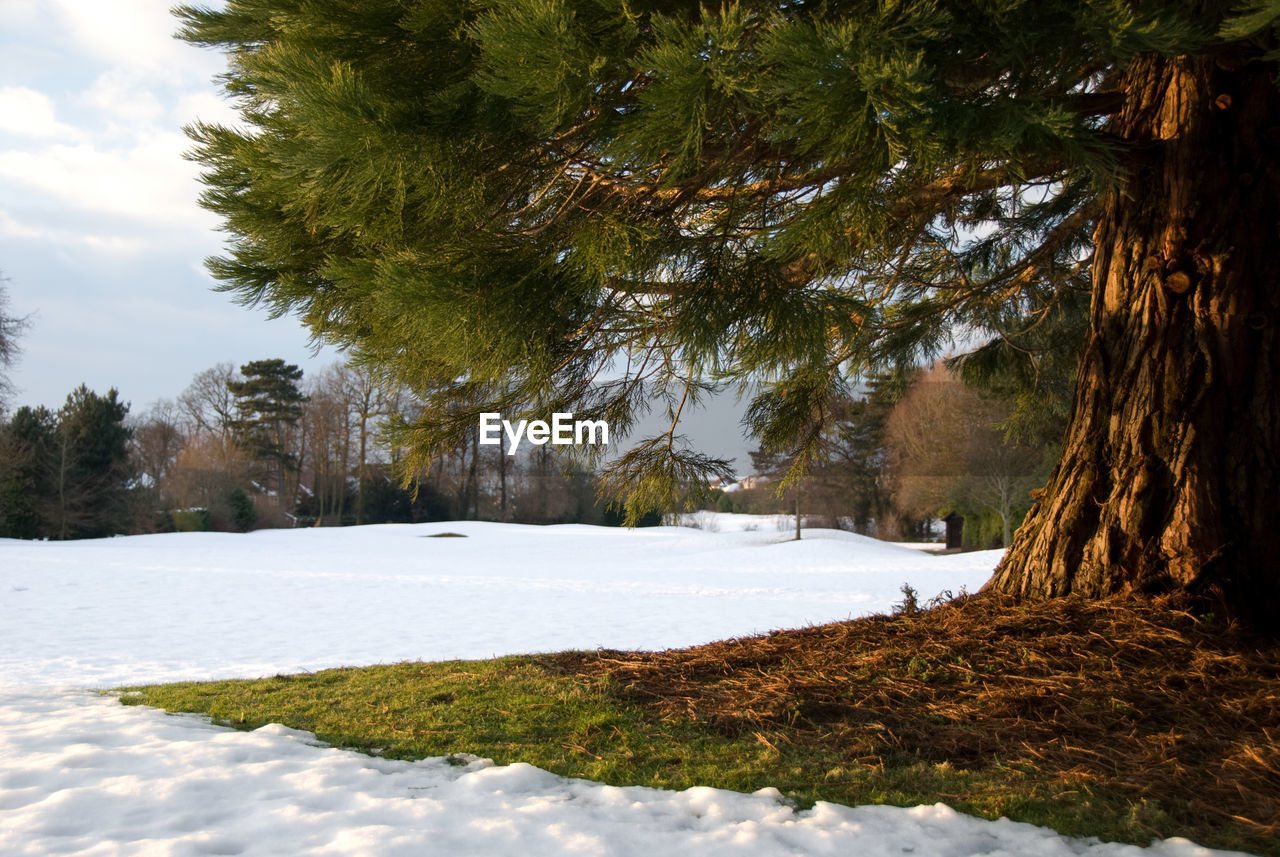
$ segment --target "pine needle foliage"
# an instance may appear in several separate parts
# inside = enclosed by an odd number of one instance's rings
[[[1139,53],[1196,51],[1216,38],[1271,38],[1275,3],[1245,2],[1234,16],[1179,3],[869,0],[697,3],[657,0],[229,0],[223,10],[180,6],[181,38],[228,52],[229,68],[222,82],[244,119],[235,127],[198,123],[188,129],[206,186],[202,204],[222,217],[229,244],[209,265],[222,287],[247,303],[302,317],[317,338],[351,350],[423,395],[424,413],[402,428],[420,464],[460,442],[487,410],[518,420],[569,410],[584,419],[609,419],[620,436],[651,408],[667,409],[673,424],[614,462],[608,483],[633,518],[682,494],[686,482],[727,473],[727,463],[699,455],[679,441],[678,420],[700,394],[731,385],[753,396],[748,425],[767,446],[786,448],[802,468],[824,421],[858,376],[949,348],[954,330],[986,335],[1028,353],[1039,320],[1078,300],[1100,193],[1117,182],[1119,160],[1104,125],[1120,104],[1116,82],[1126,63]]]

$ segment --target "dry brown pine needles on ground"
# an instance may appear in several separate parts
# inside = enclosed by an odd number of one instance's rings
[[[1066,783],[1083,781],[1120,787],[1134,799],[1181,805],[1193,814],[1235,818],[1265,835],[1280,832],[1280,647],[1253,639],[1237,628],[1197,618],[1178,599],[1093,601],[1070,598],[1020,604],[983,593],[917,613],[883,616],[657,653],[600,652],[557,656],[557,667],[589,676],[607,676],[665,719],[701,721],[729,735],[763,730],[783,740],[817,740],[842,752],[847,763],[872,764],[894,753],[971,770],[995,763],[1031,766]]]

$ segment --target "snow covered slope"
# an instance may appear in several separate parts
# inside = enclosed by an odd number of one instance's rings
[[[909,581],[925,599],[943,590],[976,589],[988,578],[1000,554],[994,551],[938,558],[840,531],[808,530],[800,543],[778,530],[718,533],[671,527],[629,530],[574,525],[543,527],[474,522],[263,531],[248,534],[180,533],[61,543],[0,540],[0,686],[55,685],[102,686],[191,678],[246,677],[345,665],[477,657],[574,648],[668,648],[885,611],[901,598],[900,586]],[[449,531],[467,538],[430,538]]]

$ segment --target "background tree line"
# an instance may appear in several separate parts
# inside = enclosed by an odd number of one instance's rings
[[[359,362],[338,363],[305,380],[301,369],[280,359],[220,364],[198,373],[176,399],[163,399],[136,415],[113,388],[101,396],[81,384],[58,410],[26,406],[7,413],[8,377],[0,372],[0,537],[63,539],[178,530],[246,531],[251,528],[471,519],[526,523],[620,523],[621,513],[601,503],[600,472],[544,446],[527,446],[521,455],[508,457],[501,446],[481,446],[475,425],[425,468],[415,468],[405,454],[406,426],[419,417],[425,398]],[[755,476],[733,492],[712,491],[708,506],[717,510],[762,513],[798,510],[809,525],[843,528],[888,539],[926,539],[931,521],[952,511],[966,517],[965,542],[974,546],[1007,544],[1052,464],[1065,425],[1074,354],[1080,348],[1081,312],[1044,326],[1052,341],[1029,373],[1026,350],[1007,351],[999,340],[957,359],[927,367],[902,366],[871,376],[859,395],[842,398],[813,441],[800,435],[792,446],[757,449],[751,456]],[[8,316],[0,288],[0,369],[12,365],[26,320]],[[805,479],[787,481],[800,454],[809,455]]]
[[[142,413],[133,413],[114,388],[102,396],[81,385],[57,411],[24,405],[11,414],[0,409],[0,537],[61,539],[182,530],[248,531],[252,528],[472,519],[527,523],[619,523],[597,500],[594,474],[540,447],[511,458],[495,447],[480,446],[475,433],[405,480],[403,448],[388,426],[413,415],[422,404],[412,394],[358,365],[336,364],[305,380],[299,367],[274,358],[235,366],[227,362],[200,372],[175,399],[162,399]]]
[[[253,528],[473,519],[526,523],[619,523],[620,515],[600,502],[597,473],[542,446],[508,457],[502,447],[481,446],[475,431],[405,483],[403,449],[390,424],[413,418],[421,402],[358,364],[336,364],[305,380],[299,367],[275,359],[214,366],[198,374],[176,399],[163,399],[136,415],[113,388],[102,396],[81,385],[58,411],[23,406],[0,424],[0,536],[22,538],[74,538],[181,530],[245,531]],[[1040,407],[1031,426],[1009,394],[996,395],[962,381],[956,370],[941,363],[876,376],[861,395],[842,401],[840,414],[827,425],[807,477],[778,491],[792,465],[791,453],[755,450],[751,461],[758,479],[733,492],[713,491],[707,507],[723,511],[766,513],[800,510],[807,525],[842,528],[887,539],[928,539],[930,522],[952,511],[966,517],[966,543],[976,547],[1007,544],[1052,463],[1062,422],[1052,408]]]
[[[974,548],[1007,546],[1056,460],[1065,424],[1067,385],[1054,383],[1050,375],[1024,381],[1014,379],[1015,363],[995,361],[979,366],[968,358],[888,371],[870,378],[861,394],[841,400],[811,450],[806,477],[787,480],[799,450],[758,448],[750,454],[756,477],[727,490],[713,490],[707,508],[726,512],[799,513],[807,526],[840,528],[889,540],[931,540],[933,523],[952,512],[964,517],[964,543]]]

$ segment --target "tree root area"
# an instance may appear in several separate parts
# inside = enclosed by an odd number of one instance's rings
[[[607,677],[619,690],[667,719],[699,722],[730,735],[753,734],[785,754],[788,744],[821,745],[840,755],[842,764],[877,766],[917,761],[974,770],[997,764],[1062,781],[1064,788],[1119,790],[1135,802],[1154,801],[1181,814],[1241,823],[1263,836],[1280,835],[1280,646],[1210,617],[1193,615],[1187,602],[1171,597],[1149,600],[1086,600],[1068,597],[1030,604],[983,592],[924,610],[907,609],[899,613],[670,651],[567,653],[549,658],[556,669],[598,679]]]

